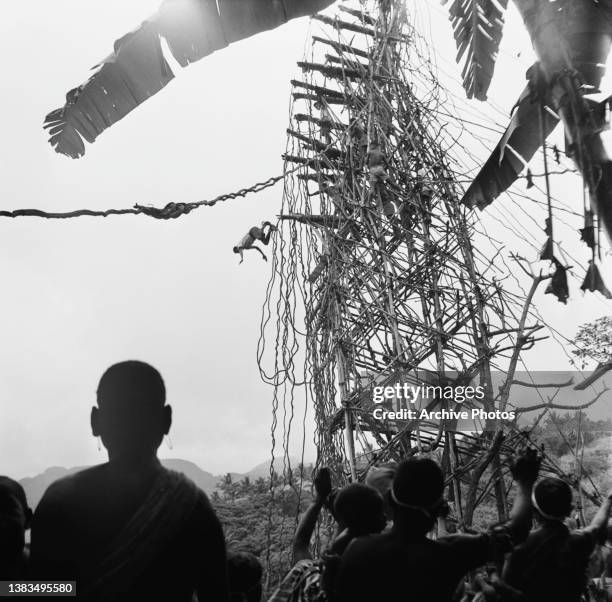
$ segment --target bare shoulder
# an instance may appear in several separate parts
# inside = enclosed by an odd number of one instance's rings
[[[394,539],[388,534],[371,534],[353,539],[348,546],[343,557],[347,557],[358,558],[362,556],[378,556],[383,551],[394,544]]]
[[[197,496],[196,502],[194,506],[193,516],[196,522],[199,523],[208,525],[212,519],[213,522],[218,520],[216,513],[208,497],[205,492],[194,484],[192,485],[196,492]]]
[[[104,479],[105,469],[105,465],[98,465],[78,472],[59,479],[53,482],[46,490],[38,506],[38,512],[41,508],[46,511],[63,509],[67,511],[71,509],[75,503],[82,499],[84,493],[90,492],[94,493]]]

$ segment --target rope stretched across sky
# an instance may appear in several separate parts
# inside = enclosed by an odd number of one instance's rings
[[[273,186],[283,179],[289,174],[301,168],[296,167],[281,175],[271,177],[266,180],[234,192],[223,194],[213,199],[194,202],[171,202],[161,208],[147,205],[136,204],[130,208],[112,209],[104,210],[80,209],[64,212],[50,212],[38,209],[20,209],[9,211],[0,209],[0,218],[37,217],[47,219],[67,219],[83,217],[106,217],[120,215],[144,215],[158,219],[175,219],[188,214],[193,210],[205,206],[213,206],[217,203],[246,196],[251,193],[256,193]],[[568,173],[576,170],[566,169],[559,172],[550,172],[550,175]],[[531,178],[544,177],[546,174],[531,174]],[[458,183],[463,182],[453,178],[453,182]]]
[[[213,199],[194,202],[170,202],[165,207],[161,208],[136,204],[132,208],[100,210],[83,209],[66,212],[48,212],[36,209],[20,209],[12,211],[0,211],[0,217],[10,218],[25,217],[36,217],[48,219],[67,219],[81,217],[106,217],[114,215],[145,215],[158,219],[175,219],[189,213],[193,210],[205,206],[213,206],[217,203],[246,196],[251,193],[256,193],[273,186],[280,181],[284,179],[286,174],[282,174],[231,193],[226,193]]]

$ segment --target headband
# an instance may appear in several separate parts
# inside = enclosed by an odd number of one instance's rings
[[[425,507],[417,505],[413,505],[402,502],[398,500],[395,493],[392,487],[389,492],[394,503],[403,508],[420,511],[428,517],[432,517],[430,510],[436,507],[442,502],[443,498],[441,495],[431,506]]]
[[[557,516],[551,515],[546,513],[542,510],[537,502],[535,494],[535,487],[531,494],[531,501],[533,506],[538,512],[541,516],[549,520],[552,520],[560,522],[564,522],[566,516]]]

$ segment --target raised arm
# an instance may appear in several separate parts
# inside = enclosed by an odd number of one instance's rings
[[[610,492],[598,510],[598,511],[588,527],[587,527],[582,531],[593,535],[596,541],[600,544],[604,543],[609,536],[610,532],[608,522],[612,508],[612,492]]]
[[[293,562],[296,563],[301,560],[311,558],[309,547],[311,537],[321,510],[326,500],[332,491],[331,476],[328,468],[322,467],[317,473],[313,480],[315,495],[313,501],[307,509],[301,519],[294,536],[292,552],[293,556]]]
[[[533,486],[537,478],[541,461],[541,457],[536,449],[531,448],[522,451],[513,462],[512,469],[512,474],[517,484],[518,489],[510,515],[510,519],[507,525],[515,542],[525,539],[530,531],[532,511],[531,497]]]
[[[440,538],[448,536],[450,534],[448,530],[448,519],[450,512],[450,506],[447,500],[443,500],[439,505],[437,509],[437,513],[436,522],[437,526],[436,533],[436,538]]]

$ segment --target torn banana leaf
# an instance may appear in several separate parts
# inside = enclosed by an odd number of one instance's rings
[[[554,294],[560,302],[566,304],[569,297],[569,291],[567,275],[567,268],[562,265],[558,260],[554,258],[553,262],[556,268],[551,280],[544,294]]]
[[[467,190],[462,200],[463,203],[471,207],[476,206],[481,209],[487,206],[514,183],[525,166],[530,161],[541,145],[542,135],[540,128],[540,106],[538,102],[533,100],[530,86],[527,86],[519,98],[509,126],[489,158]],[[549,110],[544,110],[543,128],[544,136],[548,138],[560,120]]]
[[[166,42],[176,61],[184,67],[234,42],[279,26],[292,19],[314,13],[332,4],[332,0],[165,0],[157,11],[138,28],[116,41],[111,55],[95,67],[96,71],[88,81],[67,93],[65,105],[47,114],[44,126],[49,130],[50,142],[57,152],[77,159],[85,153],[84,139],[91,144],[105,130],[121,119],[143,102],[161,90],[173,79],[174,75],[162,52],[162,39]],[[214,81],[210,87],[217,87]]]
[[[589,267],[584,281],[581,286],[581,290],[594,292],[597,291],[601,293],[606,299],[612,299],[612,294],[606,286],[602,278],[599,270],[596,264],[591,260],[589,263]]]
[[[499,47],[503,35],[504,15],[509,0],[454,0],[450,7],[449,12],[458,53],[456,59],[462,67],[462,73],[463,85],[468,97],[483,100],[487,100],[487,92],[493,75]]]

